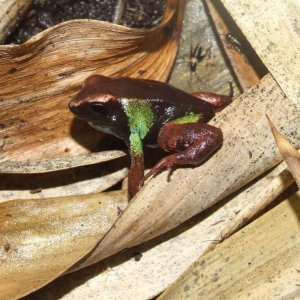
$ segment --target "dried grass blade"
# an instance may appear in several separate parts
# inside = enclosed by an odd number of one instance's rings
[[[295,283],[299,282],[299,274],[297,270],[300,259],[300,235],[299,216],[300,212],[299,191],[281,203],[232,236],[218,247],[202,256],[158,298],[159,300],[200,299],[295,299],[299,293],[299,286]]]
[[[11,161],[5,161],[0,164],[0,173],[16,173],[20,174],[53,172],[55,171],[67,169],[94,164],[100,163],[116,159],[127,154],[121,151],[112,150],[114,151],[106,151],[95,153],[91,153],[71,156],[54,158],[50,159],[40,160],[33,160],[13,162]]]
[[[53,187],[40,187],[32,189],[29,188],[25,189],[9,188],[11,189],[0,189],[0,203],[17,199],[43,199],[47,198],[60,197],[80,195],[84,195],[102,192],[113,186],[119,182],[127,176],[128,172],[128,168],[124,168],[105,174],[100,173],[98,177],[89,179],[82,180],[67,184],[61,185],[63,184]],[[26,180],[28,185],[32,180]]]

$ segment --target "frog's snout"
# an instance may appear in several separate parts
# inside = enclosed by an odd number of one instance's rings
[[[84,101],[78,101],[75,99],[76,101],[70,101],[68,106],[70,110],[77,118],[82,119],[88,122],[91,122],[98,118],[99,118],[99,113],[98,115],[96,108],[95,110],[95,105],[88,103],[90,102]]]
[[[68,105],[69,108],[72,112],[74,108],[75,110],[77,105],[72,101],[70,101]]]
[[[70,111],[79,118],[85,119],[86,117],[89,113],[87,105],[83,105],[85,104],[78,102],[74,102],[73,100],[69,102],[68,106]]]
[[[77,104],[72,101],[70,101],[68,105],[70,111],[76,115],[77,115],[78,111],[78,104]]]

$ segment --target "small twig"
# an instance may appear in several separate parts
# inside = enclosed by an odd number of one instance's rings
[[[121,22],[122,17],[124,13],[126,2],[126,0],[118,0],[115,8],[115,12],[113,18],[113,23],[118,24],[122,23]]]

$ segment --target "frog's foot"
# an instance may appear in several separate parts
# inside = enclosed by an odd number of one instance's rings
[[[169,152],[178,152],[164,158],[155,165],[146,175],[142,181],[145,181],[152,176],[154,176],[166,168],[170,169],[174,166],[179,165],[197,165],[205,160],[222,145],[223,137],[220,129],[204,123],[195,123],[177,124],[167,123],[160,131],[158,138],[158,143],[161,148]]]
[[[176,154],[174,154],[163,158],[145,175],[143,179],[143,183],[152,176],[155,176],[166,168],[167,169],[171,169],[176,163]]]

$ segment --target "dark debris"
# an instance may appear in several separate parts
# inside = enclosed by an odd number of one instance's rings
[[[7,41],[8,44],[15,43],[22,43],[24,42],[34,35],[52,26],[65,21],[73,19],[94,19],[112,22],[117,0],[33,0],[32,8],[10,36]],[[156,26],[162,18],[166,2],[166,0],[127,0],[123,16],[120,24],[130,27],[141,28],[150,28]]]

